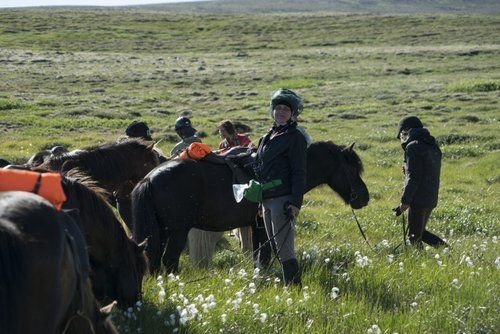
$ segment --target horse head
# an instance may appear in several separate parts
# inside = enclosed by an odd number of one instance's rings
[[[142,295],[142,281],[144,276],[148,271],[148,264],[145,249],[147,245],[147,238],[139,244],[135,243],[132,239],[127,238],[125,247],[127,255],[122,257],[123,262],[127,261],[132,263],[118,264],[117,273],[118,277],[115,287],[119,303],[121,308],[133,305],[137,301],[141,299]]]
[[[363,165],[360,158],[353,149],[354,143],[349,146],[340,146],[336,145],[331,142],[318,142],[312,144],[308,150],[308,155],[307,170],[308,174],[307,181],[307,190],[311,189],[319,184],[326,183],[348,204],[354,209],[359,209],[367,205],[369,200],[369,193],[365,183],[361,177],[363,170]]]

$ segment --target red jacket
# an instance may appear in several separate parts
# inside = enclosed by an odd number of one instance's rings
[[[240,134],[236,134],[237,138],[237,142],[230,139],[224,139],[219,145],[219,152],[223,152],[233,147],[239,146],[244,147],[252,147],[254,146],[250,139],[247,135]]]

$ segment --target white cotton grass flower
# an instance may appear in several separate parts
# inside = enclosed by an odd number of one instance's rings
[[[387,242],[389,241],[385,239],[383,240],[378,244],[382,247],[384,247],[389,248],[390,246],[389,242]]]
[[[454,278],[451,283],[451,287],[454,288],[458,289],[462,286],[460,285],[459,284],[459,280],[456,278]]]
[[[289,307],[293,302],[292,298],[288,298],[286,301],[286,303]]]
[[[244,270],[243,268],[239,270],[238,275],[239,276],[242,278],[246,277],[247,275],[246,270],[245,272],[245,268]]]
[[[259,308],[259,304],[255,303],[255,305],[254,303],[252,307],[253,309],[255,314],[259,314],[260,313]]]
[[[467,257],[466,256],[465,261],[468,267],[473,267],[474,265],[471,259],[469,258],[471,257]]]
[[[354,255],[355,255],[356,259],[356,264],[357,262],[358,267],[362,268],[370,265],[373,262],[366,256],[362,256],[360,252],[358,251],[356,251]]]
[[[224,282],[226,286],[228,286],[232,285],[232,281],[229,279],[225,279]]]
[[[249,291],[251,294],[255,294],[256,290],[256,287],[255,283],[251,282],[250,284],[249,282]]]
[[[263,323],[265,323],[267,319],[267,313],[261,313],[260,316],[259,320]]]
[[[159,303],[163,303],[165,301],[166,293],[164,289],[162,287],[158,293],[158,299]]]
[[[367,333],[369,334],[381,334],[382,332],[378,325],[375,324],[371,326],[372,327],[367,330]]]
[[[415,301],[410,304],[410,305],[412,308],[416,308],[418,305],[419,304]]]
[[[325,258],[324,261],[325,264],[328,264],[330,262],[330,258]]]
[[[394,254],[390,254],[387,256],[387,260],[390,264],[391,263],[394,261]]]
[[[497,236],[496,235],[492,237],[492,242],[496,244],[497,242]]]
[[[500,257],[497,257],[495,261],[496,266],[497,270],[500,270]]]
[[[281,300],[280,296],[276,295],[275,298],[275,302],[277,303],[281,301]],[[500,258],[497,258],[498,261]],[[500,261],[499,262],[500,264]]]
[[[259,268],[255,268],[253,274],[252,279],[256,280],[256,279],[260,278],[260,270]]]
[[[399,264],[399,271],[402,272],[404,271],[404,263],[403,262],[399,262],[398,266]]]
[[[333,287],[331,291],[330,296],[332,300],[337,299],[339,295],[339,288],[337,287]]]
[[[227,313],[226,315],[225,313],[221,315],[221,319],[222,323],[225,323],[227,319]]]

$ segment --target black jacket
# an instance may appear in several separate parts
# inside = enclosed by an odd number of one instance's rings
[[[306,181],[306,153],[307,145],[304,137],[300,131],[296,128],[296,122],[279,127],[274,127],[260,140],[257,155],[257,178],[259,182],[264,183],[277,179],[281,179],[283,183],[263,193],[264,199],[288,195],[292,195],[291,204],[300,209],[302,204]]]
[[[401,199],[401,203],[410,205],[411,207],[426,208],[433,208],[437,206],[438,196],[440,181],[440,174],[442,153],[437,143],[426,128],[412,128],[409,132],[409,139],[402,145],[405,151],[404,155],[405,165],[405,185]]]

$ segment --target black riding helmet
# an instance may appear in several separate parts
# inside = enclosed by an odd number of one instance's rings
[[[302,98],[294,92],[288,89],[280,88],[272,95],[270,103],[270,110],[271,116],[275,107],[280,104],[288,106],[291,109],[293,117],[296,117],[302,112],[303,106]]]
[[[148,140],[152,140],[151,133],[150,129],[149,128],[146,123],[139,121],[134,121],[127,127],[126,131],[126,135],[130,137],[137,137],[141,138],[141,137]]]
[[[400,139],[400,135],[402,131],[406,131],[412,128],[423,128],[423,125],[419,118],[415,116],[406,116],[399,121],[398,126],[397,134],[397,138]]]
[[[189,118],[185,116],[180,116],[175,122],[175,130],[179,135],[182,138],[184,138],[192,136],[196,133],[196,129],[193,128],[191,122]]]

